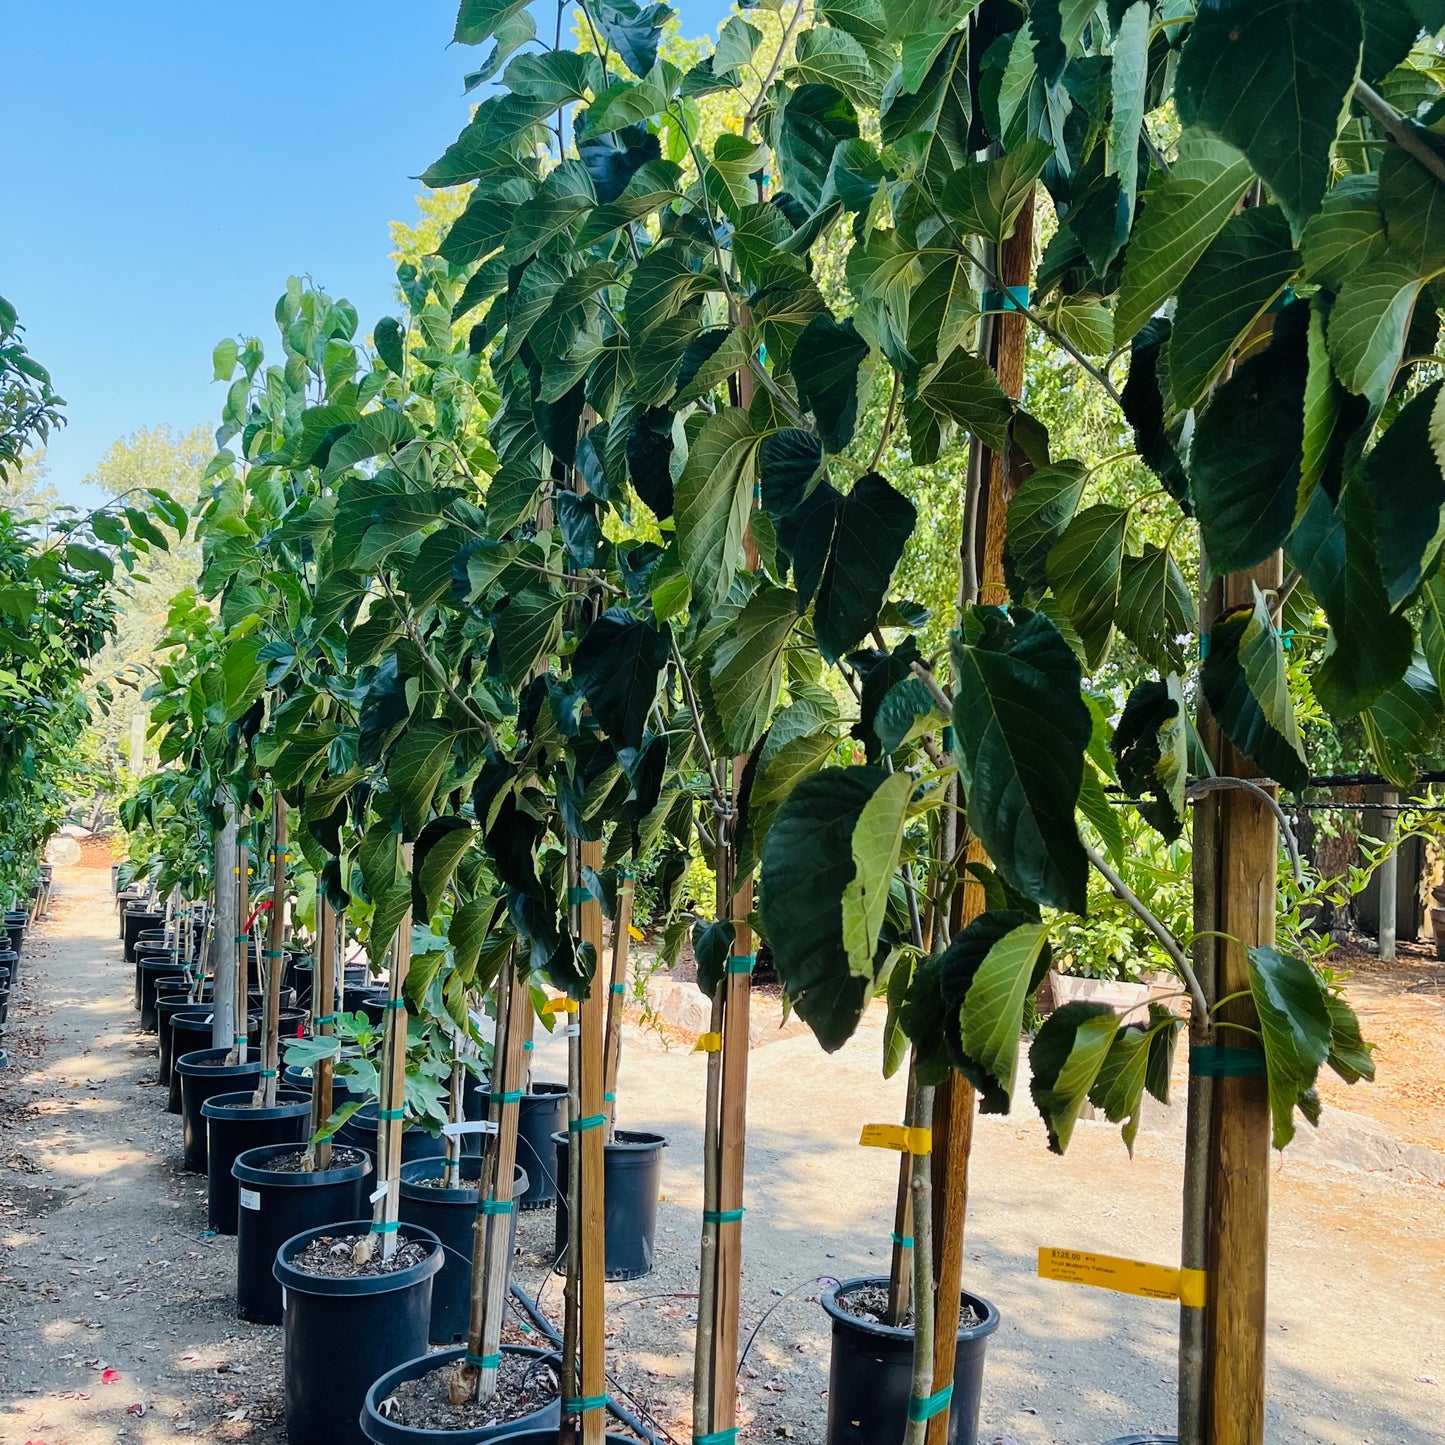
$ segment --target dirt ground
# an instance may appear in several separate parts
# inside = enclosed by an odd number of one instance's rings
[[[12,1445],[169,1445],[196,1439],[281,1445],[280,1332],[234,1319],[234,1241],[208,1235],[201,1179],[181,1172],[179,1121],[165,1113],[148,1038],[138,1034],[103,866],[61,869],[51,919],[36,931],[11,1017],[9,1069],[0,1074],[0,1443]],[[981,1445],[1097,1445],[1120,1434],[1167,1428],[1172,1413],[1177,1312],[1169,1304],[1038,1280],[1035,1267],[1040,1244],[1090,1249],[1165,1262],[1178,1256],[1179,1137],[1167,1120],[1142,1132],[1132,1162],[1110,1126],[1082,1122],[1065,1160],[1046,1153],[1042,1128],[1023,1103],[1013,1118],[980,1120],[972,1169],[966,1285],[1000,1307],[1004,1323],[990,1344]],[[1445,1440],[1445,1187],[1286,1155],[1272,1170],[1269,1441],[1287,1445],[1402,1445]],[[855,1040],[826,1063],[810,1036],[789,1033],[752,1051],[743,1292],[744,1340],[757,1329],[742,1369],[742,1439],[821,1445],[829,1360],[820,1281],[885,1270],[897,1156],[856,1147],[861,1124],[898,1118],[903,1085],[880,1080],[881,1020],[869,1015]],[[608,1287],[611,1363],[618,1389],[642,1404],[674,1441],[686,1442],[699,1213],[703,1056],[630,1029],[620,1087],[623,1126],[660,1129],[669,1139],[653,1275]],[[1327,1106],[1346,1106],[1407,1143],[1438,1147],[1445,1135],[1440,1098],[1440,970],[1422,958],[1385,973],[1356,958],[1352,992],[1381,1046],[1377,1089],[1326,1089]],[[561,1283],[547,1271],[554,1223],[549,1212],[522,1216],[518,1280],[558,1319]],[[538,1049],[540,1075],[558,1077],[552,1049]]]

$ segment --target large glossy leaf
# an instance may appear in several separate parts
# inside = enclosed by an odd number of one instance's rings
[[[1016,608],[976,608],[954,650],[955,695],[953,715],[969,823],[1006,882],[1039,903],[1084,913],[1088,864],[1073,819],[1093,724],[1080,694],[1081,675],[1078,661],[1056,626],[1042,614]]]
[[[774,142],[784,186],[810,211],[816,210],[822,199],[837,145],[860,136],[859,120],[854,106],[838,88],[829,84],[805,83],[785,94],[780,110],[774,113],[772,123]]]
[[[729,746],[734,753],[750,752],[765,732],[781,691],[783,653],[797,621],[796,595],[787,588],[765,587],[752,597],[715,646],[710,667],[710,697],[719,714]]]
[[[1011,1100],[1016,1078],[1018,1052],[1025,1005],[1042,979],[1040,966],[1047,937],[1047,926],[1039,922],[1020,923],[993,943],[968,985],[959,1018],[961,1043],[964,1053],[988,1074],[1006,1102]]]
[[[916,523],[917,513],[912,503],[877,473],[867,473],[842,500],[833,534],[832,548],[820,583],[814,611],[814,632],[820,651],[832,662],[860,643],[877,623],[893,575]]]
[[[555,647],[560,637],[564,598],[554,596],[538,588],[528,587],[511,595],[498,617],[495,626],[496,641],[505,677],[513,687],[520,686],[539,661]]]
[[[1014,410],[1014,404],[1000,386],[996,376],[988,364],[972,352],[959,348],[953,352],[926,377],[916,392],[917,398],[931,411],[956,423],[993,449],[1003,451],[1008,447],[1008,429]]]
[[[1402,148],[1391,145],[1382,157],[1379,174],[1379,195],[1389,242],[1390,255],[1410,265],[1421,278],[1431,277],[1445,268],[1445,188]]]
[[[762,850],[760,912],[762,931],[773,950],[775,966],[787,995],[827,1051],[837,1051],[854,1032],[873,990],[871,982],[851,972],[843,936],[842,896],[855,871],[851,840],[862,809],[888,775],[881,768],[828,768],[801,780],[775,815]]]
[[[1234,211],[1251,178],[1250,166],[1237,149],[1205,135],[1186,131],[1180,142],[1178,159],[1167,173],[1159,172],[1145,191],[1143,211],[1131,235],[1115,310],[1115,345],[1124,346],[1173,294]]]
[[[1197,420],[1190,487],[1211,569],[1216,575],[1253,567],[1282,546],[1293,520],[1299,484],[1307,358],[1308,302],[1293,302],[1278,316],[1269,347],[1239,365]]]
[[[388,786],[397,801],[410,836],[415,837],[420,834],[430,812],[436,791],[461,734],[457,727],[443,719],[411,725],[401,736],[388,759],[386,770]]]
[[[1118,604],[1114,622],[1136,646],[1143,658],[1162,671],[1183,670],[1185,649],[1196,631],[1197,621],[1194,601],[1172,554],[1147,542],[1141,555],[1123,557]]]
[[[1123,1124],[1122,1137],[1131,1154],[1139,1126],[1143,1095],[1146,1089],[1167,1104],[1169,1079],[1175,1042],[1184,1022],[1158,1003],[1150,1003],[1148,1027],[1132,1024],[1120,1027],[1089,1093],[1090,1101],[1103,1111],[1109,1121]]]
[[[434,818],[422,828],[416,842],[413,858],[413,909],[418,918],[428,920],[436,914],[444,891],[474,836],[474,826],[468,819],[455,815]]]
[[[1050,1150],[1064,1154],[1081,1109],[1096,1085],[1119,1029],[1119,1017],[1108,1005],[1074,1000],[1055,1010],[1041,1026],[1030,1048],[1031,1092],[1048,1130]]]
[[[596,0],[592,13],[605,41],[614,49],[627,67],[637,76],[644,76],[656,65],[664,24],[675,14],[665,3],[641,4],[633,0]]]
[[[1367,500],[1352,482],[1346,484],[1337,508],[1322,487],[1315,490],[1289,541],[1287,555],[1322,606],[1330,623],[1330,645],[1312,677],[1315,694],[1325,708],[1339,717],[1360,713],[1403,675],[1413,656],[1413,633],[1407,618],[1391,611],[1381,578]]]
[[[1133,0],[1117,22],[1114,36],[1112,69],[1113,91],[1108,167],[1119,177],[1124,212],[1133,214],[1138,177],[1138,151],[1148,100],[1150,30],[1151,8],[1147,0]]]
[[[1122,410],[1134,433],[1135,444],[1141,458],[1155,473],[1170,494],[1187,513],[1190,509],[1189,483],[1180,455],[1182,444],[1179,425],[1166,418],[1162,380],[1171,324],[1167,318],[1155,318],[1144,325],[1131,342],[1129,374],[1121,395]]]
[[[1309,776],[1284,678],[1284,667],[1280,640],[1258,598],[1253,608],[1237,608],[1214,625],[1209,635],[1209,648],[1201,673],[1201,686],[1213,717],[1238,749],[1256,762],[1266,775],[1295,791],[1305,786]]]
[[[639,748],[658,695],[671,647],[666,629],[637,618],[620,608],[611,608],[591,624],[571,657],[572,673],[600,727],[619,748]]]
[[[743,538],[752,501],[758,449],[763,439],[746,412],[729,408],[708,418],[693,442],[674,493],[680,557],[698,603],[706,608],[720,604],[726,597],[739,566]]]
[[[1421,627],[1420,642],[1430,672],[1438,687],[1445,693],[1445,577],[1438,571],[1425,583],[1421,593]]]
[[[803,83],[832,85],[856,103],[864,105],[877,104],[879,89],[866,53],[858,40],[846,31],[832,26],[816,26],[798,34],[795,46],[794,65],[789,73]]]
[[[1008,504],[1008,517],[1004,556],[1006,570],[1011,576],[1011,591],[1017,598],[1026,589],[1041,589],[1048,584],[1047,557],[1073,518],[1087,478],[1086,469],[1080,461],[1066,460],[1038,470],[1026,477]]]
[[[1142,816],[1166,839],[1174,842],[1183,831],[1188,754],[1188,724],[1179,677],[1172,675],[1164,680],[1140,682],[1131,692],[1112,739],[1111,750],[1116,761],[1120,783],[1136,802]]]
[[[1390,605],[1397,608],[1418,590],[1424,576],[1434,568],[1445,540],[1445,478],[1431,444],[1431,419],[1438,397],[1445,394],[1439,381],[1413,396],[1381,437],[1365,463],[1364,478],[1374,515],[1380,569]]]
[[[889,892],[899,861],[908,808],[916,783],[904,772],[891,774],[874,792],[860,811],[850,846],[856,871],[842,893],[842,936],[851,972],[870,982],[874,975],[874,962],[888,906]]]
[[[1250,988],[1258,1014],[1273,1118],[1273,1147],[1283,1150],[1294,1136],[1294,1109],[1314,1087],[1319,1068],[1329,1055],[1333,1036],[1333,1024],[1327,995],[1315,969],[1307,962],[1281,953],[1271,947],[1253,947],[1248,952]]]
[[[1288,224],[1277,206],[1257,206],[1233,215],[1180,286],[1174,318],[1169,353],[1169,377],[1174,406],[1181,411],[1197,403],[1246,335],[1295,274],[1299,258],[1292,245]]]
[[[1052,146],[1035,137],[1016,150],[991,160],[969,162],[950,177],[942,195],[941,208],[962,234],[987,238],[999,246],[1013,234],[1016,220],[1052,153]]]
[[[508,17],[526,8],[527,0],[461,0],[454,31],[454,41],[466,44],[481,44],[491,37]]]
[[[1360,70],[1363,39],[1359,7],[1354,0],[1221,0],[1199,10],[1181,54],[1175,92],[1181,123],[1207,129],[1242,150],[1286,212],[1296,233],[1318,208],[1329,182],[1334,142],[1348,114],[1349,101]]]
[[[1378,173],[1346,176],[1329,191],[1318,213],[1307,223],[1302,238],[1303,277],[1338,291],[1349,276],[1380,259],[1386,251],[1386,236],[1380,204],[1380,183]]]
[[[820,729],[797,734],[774,743],[774,735],[781,736],[777,725],[767,741],[749,792],[739,848],[739,873],[750,873],[756,865],[765,839],[778,809],[801,779],[817,771],[830,761],[837,745],[837,737],[831,729]]]
[[[1328,349],[1341,381],[1352,391],[1367,398],[1376,406],[1383,404],[1401,360],[1413,310],[1422,285],[1413,265],[1388,253],[1378,262],[1361,268],[1347,279],[1331,310],[1327,334]]]
[[[793,347],[789,364],[802,400],[817,420],[819,437],[829,452],[843,451],[854,435],[858,412],[860,368],[869,351],[867,342],[860,337],[851,318],[838,324],[827,312],[812,317]]]
[[[1097,667],[1108,653],[1120,589],[1122,560],[1128,525],[1128,511],[1121,507],[1097,503],[1075,517],[1047,555],[1046,569],[1050,586],[1083,643],[1090,666]]]
[[[1381,694],[1361,716],[1366,738],[1381,773],[1398,788],[1409,791],[1417,785],[1420,759],[1433,753],[1442,723],[1441,693],[1423,658],[1416,658],[1401,679]]]

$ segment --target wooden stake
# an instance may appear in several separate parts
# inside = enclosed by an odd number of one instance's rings
[[[287,838],[287,805],[278,790],[273,800],[272,895],[267,945],[262,963],[261,976],[264,983],[261,1081],[256,1093],[256,1102],[265,1107],[275,1107],[279,1074],[279,1019],[284,953],[283,947],[285,927]]]
[[[250,942],[249,919],[249,888],[247,831],[243,819],[238,836],[236,856],[238,869],[236,895],[237,912],[233,931],[236,951],[234,1017],[234,1062],[245,1063],[248,1055],[249,1011],[249,983],[248,979]]]
[[[1261,1077],[1224,1076],[1213,1080],[1213,1160],[1209,1171],[1210,1255],[1207,1313],[1209,1442],[1213,1445],[1262,1445],[1264,1438],[1266,1313],[1271,1122],[1267,1081]],[[1217,997],[1231,999],[1217,1010],[1216,1023],[1229,1023],[1230,1048],[1249,1049],[1260,1024],[1250,996],[1247,949],[1275,942],[1278,836],[1274,814],[1245,789],[1231,789],[1218,793],[1218,867],[1215,930],[1223,936],[1218,951]],[[1223,608],[1253,605],[1253,588],[1278,589],[1282,579],[1282,560],[1278,553],[1258,568],[1224,578]],[[1260,771],[1223,739],[1213,760],[1219,773],[1257,779]]]
[[[216,838],[214,902],[209,919],[211,945],[209,951],[214,981],[213,996],[212,1047],[230,1050],[235,1043],[236,997],[235,983],[237,895],[237,830],[234,804],[223,792],[220,800],[225,808],[225,825]],[[203,969],[192,991],[193,997],[200,998]]]
[[[404,1112],[407,1027],[404,988],[411,957],[412,910],[408,906],[391,945],[391,964],[385,1024],[378,1130],[378,1165],[380,1197],[374,1203],[373,1232],[380,1235],[383,1259],[389,1259],[395,1251],[399,1212],[399,1191]],[[405,870],[409,877],[412,866],[412,845],[404,845]]]
[[[628,959],[635,887],[635,859],[629,857],[621,881],[614,922],[604,1050],[604,1105],[607,1116],[606,1141],[612,1143],[615,1130],[617,1080],[619,1075],[623,1016],[625,1008]]]
[[[898,1189],[896,1197],[889,1285],[888,1323],[899,1328],[911,1308],[912,1294],[913,1247],[908,1241],[913,1237],[913,1175],[912,1156],[905,1151],[900,1156]],[[917,1101],[916,1057],[910,1049],[905,1114],[906,1119],[913,1120]]]
[[[318,891],[317,916],[317,952],[313,975],[312,1004],[312,1033],[314,1037],[330,1038],[335,1036],[334,1007],[337,918],[322,887]],[[331,1166],[331,1136],[319,1137],[333,1110],[334,1061],[328,1057],[313,1064],[311,1135],[318,1140],[314,1146],[314,1169],[325,1170]],[[322,1010],[318,1012],[318,999]]]
[[[603,917],[599,900],[589,892],[579,905],[582,943],[592,945],[597,963],[596,981],[579,1007],[582,1121],[573,1132],[571,1153],[581,1153],[581,1219],[573,1228],[573,1238],[581,1238],[581,1337],[582,1445],[603,1445],[607,1413],[605,1408],[606,1382],[604,1296],[605,1267],[604,1172],[603,1030],[607,1003],[599,987],[603,949]],[[581,868],[601,872],[603,860],[602,843],[598,841],[580,844]]]

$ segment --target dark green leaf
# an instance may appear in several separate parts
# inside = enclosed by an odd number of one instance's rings
[[[1050,587],[1083,642],[1090,667],[1097,667],[1108,654],[1120,588],[1122,560],[1128,525],[1127,509],[1098,503],[1076,516],[1048,553],[1046,569]]]
[[[1118,604],[1114,622],[1136,646],[1143,657],[1161,671],[1183,671],[1185,649],[1196,631],[1197,621],[1194,601],[1171,554],[1151,544],[1145,544],[1142,555],[1123,557]]]
[[[743,537],[752,500],[757,454],[762,438],[746,412],[731,408],[707,418],[690,449],[686,463],[676,485],[676,523],[680,555],[697,603],[705,608],[720,604],[726,597],[739,566]]]
[[[1061,1155],[1066,1149],[1079,1113],[1098,1080],[1119,1028],[1119,1018],[1108,1005],[1074,1000],[1055,1010],[1040,1028],[1030,1048],[1031,1092],[1048,1130],[1050,1150]]]
[[[1156,474],[1170,494],[1188,512],[1189,482],[1179,455],[1177,429],[1167,424],[1160,376],[1161,364],[1172,325],[1167,319],[1158,318],[1148,322],[1133,340],[1128,378],[1122,393],[1122,410],[1134,433],[1135,443],[1141,458]]]
[[[1183,830],[1188,753],[1187,744],[1188,723],[1178,677],[1172,676],[1166,680],[1141,682],[1130,694],[1111,743],[1120,783],[1137,803],[1141,815],[1169,842],[1179,838]]]
[[[765,587],[752,597],[715,646],[710,666],[711,698],[719,714],[729,747],[735,753],[749,753],[765,732],[781,691],[783,653],[797,621],[796,596],[788,589]]]
[[[413,861],[413,906],[415,915],[421,920],[430,920],[437,912],[445,889],[474,836],[474,829],[470,820],[454,815],[432,819],[422,828],[415,845]]]
[[[736,935],[735,925],[728,918],[710,921],[699,920],[693,925],[691,938],[696,966],[696,982],[701,992],[709,999],[713,998],[726,976],[726,966]]]
[[[827,312],[813,316],[794,345],[789,364],[803,402],[815,414],[819,435],[827,451],[842,451],[853,438],[857,417],[859,393],[859,370],[869,351],[868,344],[858,334],[851,318],[837,324]]]
[[[1011,573],[1011,592],[1017,597],[1029,589],[1043,589],[1048,583],[1046,564],[1049,553],[1073,518],[1087,478],[1086,469],[1080,461],[1066,460],[1034,472],[1025,479],[1008,504],[1008,524],[1004,555],[1006,569]]]
[[[621,608],[611,608],[592,624],[572,655],[572,671],[598,724],[619,748],[640,748],[647,723],[657,699],[670,649],[667,631],[634,617]]]
[[[1367,459],[1364,471],[1365,486],[1373,509],[1379,564],[1388,600],[1395,609],[1417,592],[1425,575],[1433,569],[1445,540],[1445,480],[1431,444],[1431,416],[1443,386],[1437,381],[1411,398],[1381,437]]]
[[[1327,995],[1317,973],[1309,963],[1280,953],[1272,947],[1255,947],[1248,950],[1250,987],[1258,1014],[1274,1123],[1273,1142],[1276,1149],[1284,1149],[1295,1134],[1293,1110],[1314,1087],[1319,1068],[1329,1055],[1333,1036],[1333,1023]]]

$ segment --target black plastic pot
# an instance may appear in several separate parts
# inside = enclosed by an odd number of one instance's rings
[[[175,962],[167,954],[155,957],[140,956],[136,965],[140,989],[140,1013],[139,1026],[142,1032],[151,1033],[156,1032],[158,1026],[157,1009],[157,984],[164,979],[184,979],[186,964]]]
[[[157,990],[157,1029],[158,1079],[161,1084],[169,1088],[172,1082],[174,1058],[174,1033],[171,1023],[177,1014],[194,1011],[210,1013],[209,989],[200,1003],[192,1002],[186,992],[168,994],[163,986]],[[177,1084],[173,1109],[168,1102],[168,1112],[179,1113],[179,1092]]]
[[[207,1173],[207,1141],[206,1122],[201,1111],[206,1100],[216,1095],[255,1088],[260,1079],[260,1062],[226,1065],[227,1049],[208,1048],[179,1055],[174,1069],[180,1081],[183,1129],[183,1162],[185,1170],[195,1173]]]
[[[352,1218],[362,1210],[365,1178],[372,1172],[372,1160],[363,1154],[357,1162],[309,1172],[285,1172],[269,1167],[272,1160],[296,1152],[296,1144],[279,1144],[248,1150],[237,1158],[231,1170],[238,1186],[237,1277],[237,1307],[240,1318],[256,1324],[280,1325],[283,1318],[282,1289],[273,1272],[278,1249],[292,1236],[334,1220]]]
[[[604,1146],[604,1279],[627,1280],[649,1275],[654,1265],[654,1246],[663,1151],[667,1142],[663,1136],[645,1132],[616,1130],[613,1142]],[[556,1216],[554,1269],[565,1274],[568,1236],[568,1214],[564,1182],[568,1173],[569,1135],[560,1131],[552,1136],[556,1158],[556,1175],[560,1189]]]
[[[18,974],[19,955],[7,946],[0,948],[0,970],[7,981],[14,981]]]
[[[416,1160],[401,1166],[400,1217],[403,1222],[418,1224],[434,1233],[446,1248],[445,1261],[433,1284],[429,1343],[444,1346],[466,1335],[469,1317],[473,1227],[476,1217],[481,1158],[469,1155],[460,1159],[461,1188],[445,1188],[421,1182],[441,1178],[445,1171],[445,1159],[432,1158]],[[516,1165],[512,1192],[513,1200],[525,1192],[529,1181],[524,1169]],[[510,1284],[510,1261],[516,1250],[517,1210],[512,1209],[508,1278]]]
[[[405,1232],[410,1239],[430,1246],[424,1261],[390,1274],[345,1278],[320,1277],[297,1269],[292,1262],[318,1235],[359,1236],[371,1230],[371,1220],[327,1224],[301,1232],[280,1245],[273,1270],[284,1294],[284,1395],[289,1445],[363,1445],[366,1439],[359,1422],[366,1395],[377,1379],[404,1362],[425,1354],[433,1278],[443,1263],[443,1249],[434,1235],[414,1224]]]
[[[517,1150],[517,1161],[527,1172],[530,1181],[527,1193],[518,1202],[519,1208],[530,1211],[550,1206],[557,1199],[557,1180],[555,1174],[555,1148],[552,1142],[552,1135],[566,1126],[567,1088],[565,1084],[534,1082],[520,1101]]]
[[[448,1445],[476,1445],[514,1436],[518,1430],[550,1430],[550,1438],[555,1440],[560,1423],[560,1399],[504,1425],[466,1429],[434,1430],[404,1426],[383,1417],[379,1407],[399,1385],[453,1365],[466,1354],[466,1346],[427,1354],[403,1363],[379,1378],[367,1391],[362,1410],[360,1423],[366,1439],[377,1445],[422,1445],[426,1442],[444,1442]],[[546,1350],[525,1346],[503,1345],[503,1354],[526,1356],[541,1361],[551,1361],[560,1375],[560,1356]]]
[[[208,1225],[219,1234],[233,1235],[237,1233],[238,1191],[232,1169],[237,1157],[246,1151],[274,1144],[304,1143],[309,1128],[310,1096],[293,1090],[278,1090],[276,1106],[259,1108],[252,1104],[253,1090],[214,1095],[201,1104],[207,1135]]]
[[[213,1004],[208,1003],[170,1013],[171,1040],[170,1047],[172,1066],[167,1111],[179,1115],[182,1111],[179,1073],[175,1070],[175,1062],[185,1054],[210,1048],[212,1037]],[[247,1026],[248,1042],[255,1044],[259,1038],[259,1015],[250,1015]]]
[[[838,1297],[865,1286],[888,1285],[887,1278],[857,1278],[840,1282],[824,1293],[821,1303],[833,1322],[825,1445],[900,1445],[905,1435],[912,1378],[913,1331],[859,1320],[839,1308]],[[964,1292],[960,1298],[982,1318],[980,1324],[958,1331],[947,1445],[977,1445],[979,1413],[987,1339],[999,1326],[999,1312],[986,1300]]]
[[[374,1027],[378,1027],[382,1024],[389,999],[389,991],[385,989],[368,989],[360,997],[360,1010]]]
[[[4,926],[9,944],[9,950],[18,956],[24,951],[23,946],[29,915],[21,910],[4,914]]]
[[[379,1104],[372,1099],[355,1112],[337,1132],[337,1141],[365,1149],[374,1156],[378,1156]],[[408,1121],[403,1129],[401,1154],[403,1165],[417,1160],[442,1157],[446,1149],[442,1136],[429,1133],[423,1128]]]
[[[134,963],[134,948],[141,932],[164,922],[164,914],[147,909],[127,907],[122,914],[122,928],[123,954],[124,962]]]

